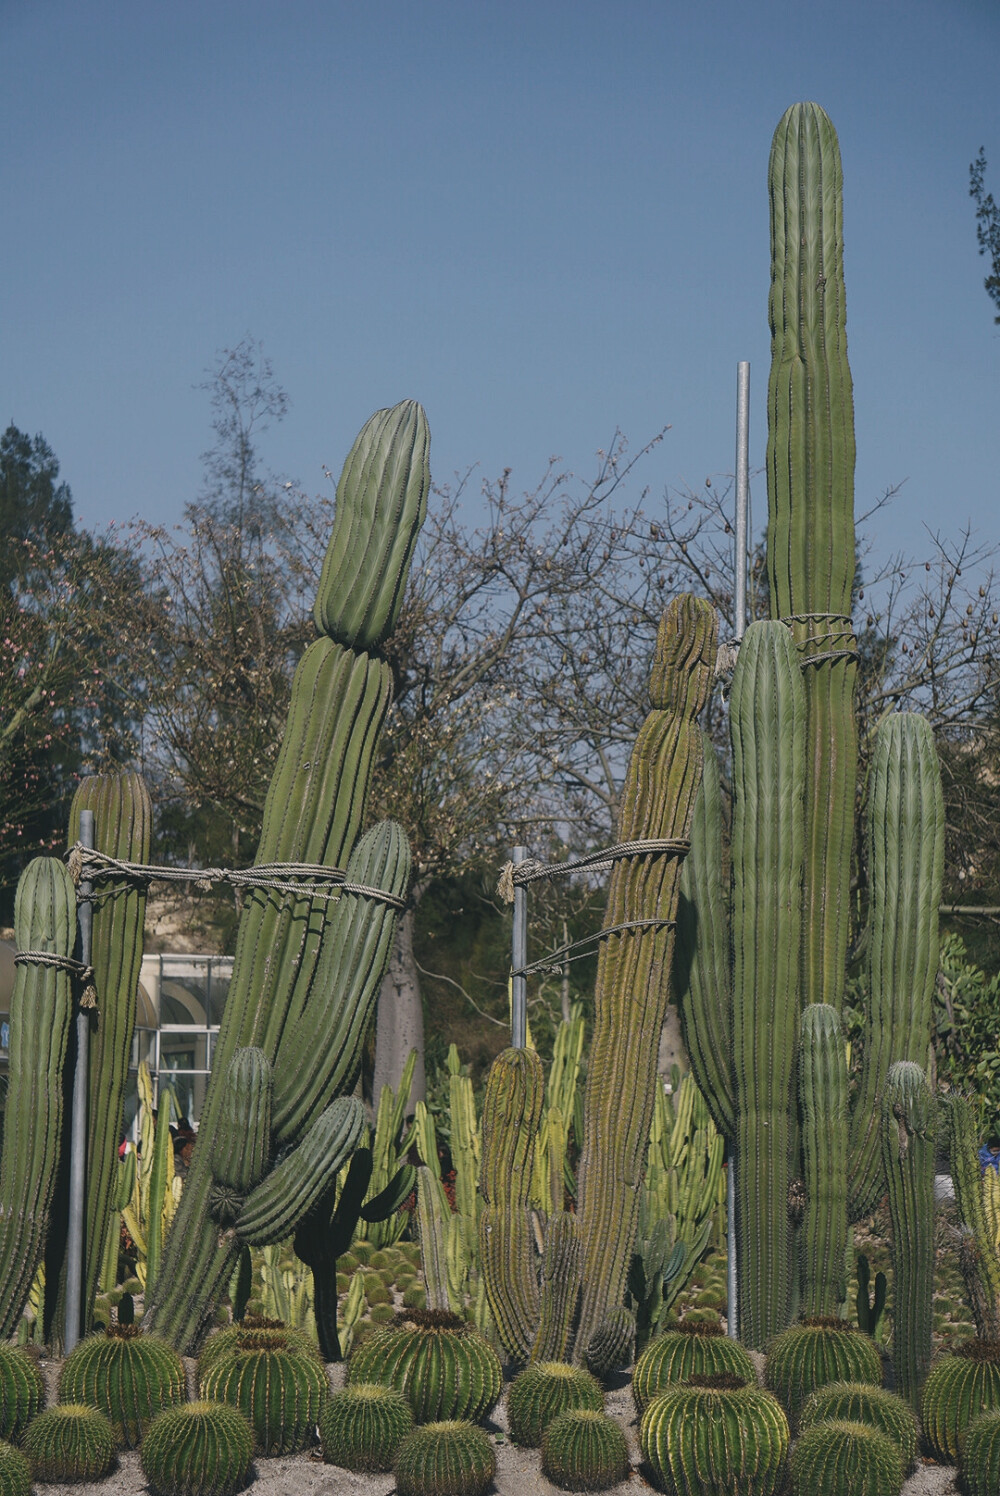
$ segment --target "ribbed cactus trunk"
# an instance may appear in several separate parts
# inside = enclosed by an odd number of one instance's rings
[[[391,668],[376,652],[395,625],[412,553],[427,504],[429,436],[422,408],[410,400],[371,418],[354,444],[338,486],[336,514],[313,617],[322,636],[307,649],[296,671],[287,726],[265,806],[257,863],[304,863],[347,868],[350,875],[400,897],[408,885],[410,857],[395,828],[377,828],[348,864],[362,821],[375,750],[391,697]],[[337,900],[267,889],[248,894],[240,921],[233,973],[192,1167],[167,1246],[163,1270],[143,1324],[181,1348],[195,1348],[236,1260],[238,1237],[222,1230],[211,1214],[212,1158],[218,1147],[223,1080],[238,1049],[258,1046],[274,1067],[274,1123],[286,1145],[304,1137],[331,1095],[354,1084],[366,1026],[395,916],[379,899],[347,895]],[[300,1106],[295,1076],[304,1071],[309,1101]],[[347,965],[348,987],[332,986],[333,969]],[[359,945],[342,948],[345,937]]]
[[[62,1148],[64,1105],[64,1074],[73,1014],[73,980],[67,968],[30,959],[45,954],[64,961],[72,956],[77,936],[76,889],[64,864],[52,858],[34,858],[19,880],[15,904],[15,939],[19,954],[30,958],[17,966],[10,1015],[9,1087],[6,1104],[2,1160],[0,1164],[0,1339],[7,1340],[14,1332],[44,1250]]]
[[[934,1096],[921,1067],[903,1060],[890,1066],[882,1103],[882,1147],[892,1229],[893,1293],[893,1367],[897,1391],[918,1411],[921,1390],[931,1362],[935,1248],[935,1214],[934,1181],[936,1141]]]
[[[792,105],[779,123],[772,144],[769,172],[772,273],[769,314],[772,336],[772,359],[768,392],[767,480],[768,490],[767,563],[772,617],[788,620],[806,670],[807,734],[806,769],[806,850],[803,895],[801,1002],[841,1007],[851,915],[850,877],[857,767],[857,734],[853,708],[857,663],[850,617],[855,566],[853,392],[846,345],[846,301],[843,269],[842,168],[835,130],[820,106],[811,103]]]
[[[801,1236],[800,1310],[806,1316],[837,1316],[846,1300],[845,1246],[848,1240],[847,1182],[848,1108],[848,1078],[846,1048],[838,1013],[826,1003],[807,1006],[803,1013],[800,1053],[800,1096],[802,1120],[803,1172],[806,1199]]]
[[[91,1312],[106,1252],[105,1243],[118,1224],[112,1213],[112,1197],[117,1185],[118,1149],[124,1126],[123,1105],[136,1013],[146,899],[146,889],[129,881],[102,880],[97,883],[92,926],[91,960],[97,1007],[90,1013],[83,1291],[84,1330],[89,1329]],[[147,787],[138,772],[86,776],[75,793],[70,812],[69,845],[78,842],[81,811],[93,811],[96,850],[118,859],[142,863],[149,862],[152,807]],[[46,1250],[46,1341],[58,1347],[65,1333],[65,1233],[53,1230]]]

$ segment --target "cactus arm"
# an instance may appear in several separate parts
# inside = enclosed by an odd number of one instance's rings
[[[839,1016],[834,1008],[824,1004],[807,1006],[803,1013],[799,1071],[805,1192],[806,1199],[801,1236],[801,1313],[806,1316],[838,1316],[846,1299],[845,1246],[848,1240],[847,1190],[848,1078],[845,1047]]]
[[[838,653],[807,668],[806,847],[803,900],[802,1004],[828,1003],[840,1010],[851,916],[850,877],[858,748],[853,703],[857,665],[849,619],[855,563],[853,500],[855,454],[852,381],[847,357],[842,215],[843,177],[837,137],[828,117],[816,104],[792,105],[775,130],[769,166],[772,272],[769,311],[773,347],[768,394],[767,470],[769,505],[767,555],[772,617],[797,619],[792,628],[804,658]]]
[[[732,1006],[728,904],[729,893],[722,854],[722,808],[718,761],[710,739],[704,734],[702,779],[695,802],[691,828],[691,848],[682,870],[677,929],[676,982],[683,1037],[694,1075],[717,1128],[728,1138],[735,1133],[735,1105],[732,1072]]]
[[[870,925],[868,965],[869,1007],[861,1081],[852,1116],[850,1167],[852,1220],[870,1212],[880,1192],[879,1101],[891,1062],[905,1060],[925,1067],[929,1058],[933,996],[938,967],[938,918],[944,862],[944,808],[939,766],[930,725],[918,714],[902,713],[885,716],[876,729],[869,778],[867,817]]]
[[[732,684],[730,720],[733,754],[734,811],[732,832],[735,1050],[738,1176],[736,1221],[741,1340],[756,1349],[787,1324],[793,1267],[788,1198],[791,1159],[796,1156],[795,1077],[799,1023],[798,953],[800,948],[801,882],[804,851],[805,687],[791,640],[783,624],[763,622],[750,625],[741,646]]]
[[[42,1257],[55,1190],[62,1143],[64,1103],[63,1081],[73,1010],[70,974],[64,969],[34,964],[17,964],[11,1001],[9,1074],[0,1180],[0,1340],[12,1336]],[[19,879],[15,904],[15,939],[19,951],[44,951],[59,957],[70,958],[76,941],[76,890],[65,866],[54,858],[35,858]]]
[[[297,1223],[313,1209],[336,1174],[360,1143],[366,1124],[363,1104],[355,1097],[338,1097],[319,1117],[296,1148],[283,1159],[249,1195],[236,1223],[236,1235],[240,1242],[256,1246],[271,1245],[290,1235]]]
[[[935,1152],[934,1096],[920,1066],[904,1060],[892,1065],[887,1079],[882,1108],[882,1146],[893,1238],[893,1366],[897,1391],[918,1411],[921,1391],[930,1365],[932,1346],[932,1305],[934,1288],[935,1238],[934,1170]]]
[[[584,1143],[579,1172],[579,1212],[583,1242],[583,1294],[574,1358],[580,1360],[607,1316],[622,1304],[638,1219],[639,1201],[655,1095],[659,1041],[669,994],[673,929],[631,929],[601,942],[595,991],[595,1019],[584,1099]],[[689,837],[694,801],[702,771],[702,742],[696,719],[707,701],[716,661],[717,621],[714,610],[703,601],[686,595],[671,602],[661,622],[650,682],[651,711],[639,732],[623,788],[618,840]],[[681,859],[661,855],[618,861],[610,876],[606,921],[609,926],[644,918],[676,919]]]

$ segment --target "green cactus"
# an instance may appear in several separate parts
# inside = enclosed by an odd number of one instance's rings
[[[802,1121],[803,1173],[807,1205],[801,1236],[801,1311],[806,1315],[820,1315],[846,1300],[845,1244],[848,1239],[847,1183],[848,1113],[848,1075],[846,1051],[838,1012],[828,1004],[811,1004],[802,1012],[799,1075]]]
[[[403,898],[409,879],[409,854],[398,828],[379,826],[355,847],[379,734],[391,701],[391,667],[369,652],[392,627],[424,509],[427,485],[427,429],[422,409],[409,400],[369,421],[348,458],[315,611],[322,636],[306,649],[293,679],[289,718],[267,799],[257,862],[345,867],[353,884],[384,890],[392,902]],[[164,1267],[143,1321],[178,1347],[195,1348],[229,1282],[240,1243],[211,1219],[212,1159],[219,1146],[224,1079],[237,1049],[259,1047],[273,1066],[272,1147],[297,1145],[331,1102],[354,1088],[365,1031],[393,938],[395,910],[380,897],[345,892],[340,898],[262,888],[247,894],[240,921],[232,979],[192,1165],[167,1249]]]
[[[0,1496],[32,1496],[31,1468],[27,1459],[21,1451],[4,1442],[0,1442]]]
[[[915,1407],[919,1406],[920,1391],[930,1364],[932,1349],[932,1309],[935,1263],[935,1209],[934,1190],[936,1139],[934,1095],[920,1066],[902,1060],[890,1067],[883,1099],[883,1158],[892,1229],[894,1299],[893,1308],[893,1368],[897,1390]]]
[[[484,1496],[496,1473],[496,1458],[490,1440],[483,1430],[464,1420],[445,1420],[428,1423],[414,1429],[403,1441],[398,1451],[394,1471],[398,1496]]]
[[[950,1127],[950,1162],[958,1212],[964,1229],[960,1245],[960,1263],[978,1335],[983,1340],[1000,1340],[1000,1237],[987,1210],[987,1191],[993,1185],[988,1173],[984,1175],[978,1159],[979,1131],[975,1108],[969,1100],[955,1096],[949,1099],[947,1110]]]
[[[576,1409],[603,1411],[604,1397],[598,1381],[584,1369],[557,1362],[539,1362],[524,1368],[513,1381],[508,1391],[506,1409],[511,1436],[516,1443],[529,1447],[540,1447],[545,1429],[555,1417],[564,1412]]]
[[[724,1496],[736,1490],[743,1496],[776,1496],[784,1489],[790,1440],[787,1417],[775,1397],[729,1373],[673,1386],[653,1397],[640,1420],[640,1442],[643,1456],[661,1488],[673,1496]]]
[[[654,1397],[674,1384],[687,1381],[692,1375],[733,1374],[750,1385],[756,1380],[756,1373],[751,1357],[739,1343],[724,1334],[719,1324],[693,1323],[682,1321],[676,1330],[666,1332],[652,1341],[637,1359],[633,1372],[631,1387],[637,1413],[640,1417]]]
[[[414,1426],[412,1411],[404,1397],[394,1388],[374,1383],[356,1383],[333,1394],[320,1415],[319,1432],[324,1461],[357,1472],[386,1472],[392,1469],[400,1444]]]
[[[325,1369],[314,1354],[303,1354],[286,1337],[283,1345],[271,1333],[248,1329],[236,1338],[233,1350],[217,1356],[199,1378],[199,1394],[206,1400],[228,1403],[240,1410],[252,1426],[257,1452],[266,1456],[294,1453],[308,1447],[315,1440],[315,1427],[329,1392]]]
[[[140,1450],[140,1464],[152,1496],[234,1496],[249,1484],[252,1474],[253,1434],[247,1419],[236,1409],[224,1404],[200,1400],[161,1412],[150,1425]]]
[[[72,980],[68,970],[57,963],[71,958],[77,933],[76,889],[64,864],[52,857],[32,860],[19,879],[15,903],[15,941],[21,956],[43,952],[57,959],[50,965],[31,960],[17,964],[11,1001],[9,1073],[0,1179],[0,1341],[13,1335],[43,1255],[54,1199],[62,1144],[64,1105],[64,1070],[73,1012]]]
[[[890,1439],[899,1449],[905,1472],[915,1465],[919,1431],[916,1418],[912,1410],[902,1398],[886,1389],[859,1383],[839,1382],[820,1387],[806,1399],[799,1416],[799,1427],[802,1432],[818,1423],[834,1420],[853,1422],[876,1428]]]
[[[294,1150],[285,1156],[249,1195],[237,1219],[235,1231],[239,1241],[258,1246],[270,1245],[286,1238],[299,1220],[311,1210],[322,1196],[329,1181],[358,1145],[365,1128],[364,1106],[357,1097],[337,1097],[319,1116]]]
[[[219,1147],[212,1161],[213,1183],[209,1198],[209,1211],[222,1227],[229,1227],[236,1221],[246,1202],[247,1195],[265,1176],[270,1156],[272,1087],[273,1081],[271,1064],[261,1048],[249,1047],[236,1050],[223,1083],[220,1111]]]
[[[247,1316],[243,1321],[217,1330],[206,1339],[197,1359],[196,1372],[199,1384],[213,1365],[239,1351],[241,1341],[249,1337],[256,1348],[272,1347],[276,1349],[289,1350],[322,1363],[322,1357],[315,1343],[303,1332],[288,1327],[282,1322]]]
[[[887,1300],[887,1277],[882,1271],[876,1273],[873,1291],[870,1292],[870,1268],[867,1256],[859,1253],[857,1264],[857,1289],[856,1312],[858,1328],[864,1333],[877,1340],[879,1336]]]
[[[794,1431],[802,1405],[810,1393],[830,1383],[847,1381],[880,1387],[882,1380],[882,1366],[879,1354],[871,1340],[843,1321],[822,1317],[792,1327],[774,1339],[768,1349],[765,1371],[765,1385],[777,1395],[788,1412]]]
[[[633,1359],[636,1330],[636,1320],[633,1311],[625,1306],[617,1305],[608,1309],[586,1344],[584,1351],[584,1358],[590,1371],[602,1381],[608,1378],[615,1369],[630,1365]]]
[[[818,1423],[802,1434],[791,1454],[792,1496],[814,1496],[819,1491],[826,1496],[899,1496],[904,1482],[903,1462],[898,1447],[880,1430],[857,1422],[835,1420]]]
[[[63,1364],[59,1380],[59,1399],[95,1407],[110,1420],[119,1447],[137,1447],[151,1418],[164,1408],[184,1401],[186,1394],[185,1372],[179,1356],[169,1345],[152,1337],[140,1337],[137,1326],[112,1325],[108,1330],[82,1340]]]
[[[944,1463],[956,1463],[959,1457],[962,1440],[968,1427],[981,1413],[1000,1409],[1000,1343],[975,1340],[962,1345],[954,1354],[945,1357],[932,1368],[924,1382],[921,1400],[920,1415],[925,1441],[934,1458]]]
[[[618,1424],[599,1409],[573,1409],[560,1414],[546,1428],[541,1441],[541,1465],[543,1473],[558,1486],[573,1491],[604,1490],[625,1480],[629,1472],[629,1460],[624,1432]]]
[[[57,1405],[40,1414],[26,1431],[23,1446],[35,1480],[66,1483],[100,1480],[109,1473],[115,1463],[115,1439],[109,1419],[92,1406],[75,1403]]]
[[[1000,1409],[994,1409],[978,1416],[968,1425],[961,1447],[960,1466],[964,1489],[968,1496],[994,1496],[1000,1488]]]
[[[41,1411],[45,1401],[45,1384],[36,1361],[22,1348],[0,1343],[0,1440],[15,1443],[19,1442],[26,1426]]]
[[[393,1386],[407,1398],[418,1423],[453,1419],[477,1421],[485,1417],[497,1402],[502,1388],[502,1366],[495,1351],[472,1326],[446,1311],[416,1309],[399,1314],[393,1327],[365,1340],[353,1353],[348,1364],[348,1386],[361,1381]]]

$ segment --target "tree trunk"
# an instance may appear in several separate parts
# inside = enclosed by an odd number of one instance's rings
[[[413,941],[415,910],[423,890],[419,886],[414,889],[410,904],[397,923],[395,943],[389,965],[381,986],[377,1007],[376,1048],[373,1084],[373,1101],[376,1108],[382,1086],[387,1083],[397,1090],[405,1062],[411,1049],[418,1050],[407,1112],[412,1113],[416,1101],[425,1099],[426,1089],[424,1063],[424,1029],[419,977],[414,954]]]

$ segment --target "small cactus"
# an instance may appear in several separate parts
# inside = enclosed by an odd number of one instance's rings
[[[633,1359],[636,1331],[635,1313],[623,1306],[617,1306],[609,1309],[587,1342],[585,1355],[588,1367],[595,1376],[602,1380],[610,1375],[615,1369],[628,1366]]]
[[[686,1384],[675,1384],[652,1399],[639,1422],[642,1454],[662,1488],[675,1496],[704,1496],[708,1493],[739,1492],[741,1496],[775,1496],[784,1489],[790,1438],[788,1419],[775,1396],[730,1374],[693,1378]]]
[[[397,1315],[395,1326],[376,1331],[354,1350],[348,1364],[348,1384],[373,1381],[396,1387],[410,1402],[417,1424],[444,1419],[477,1421],[487,1415],[499,1398],[502,1386],[502,1366],[494,1349],[471,1325],[444,1310],[411,1310]]]
[[[872,1340],[840,1319],[817,1317],[790,1328],[775,1338],[768,1349],[765,1373],[765,1385],[777,1395],[787,1410],[794,1432],[801,1407],[809,1394],[818,1388],[832,1382],[848,1381],[881,1386],[883,1364]]]
[[[19,1443],[25,1428],[43,1407],[45,1399],[44,1381],[36,1363],[24,1350],[18,1347],[0,1344],[0,1440]]]
[[[489,1439],[483,1430],[463,1419],[430,1422],[414,1429],[401,1443],[394,1468],[397,1496],[483,1496],[493,1480],[496,1468],[495,1454]]]
[[[34,1478],[41,1481],[66,1483],[99,1480],[109,1473],[115,1461],[115,1436],[109,1419],[92,1406],[69,1403],[56,1406],[34,1418],[25,1435],[23,1444]]]
[[[543,1432],[556,1417],[570,1410],[603,1411],[604,1401],[603,1394],[597,1379],[583,1369],[559,1362],[545,1362],[530,1365],[520,1372],[511,1385],[507,1397],[507,1414],[511,1436],[517,1444],[528,1447],[541,1447]]]
[[[285,1344],[261,1343],[261,1331],[250,1330],[237,1338],[233,1353],[218,1356],[199,1380],[201,1398],[228,1403],[238,1408],[251,1424],[258,1453],[267,1456],[298,1452],[314,1442],[316,1425],[330,1391],[324,1367],[314,1356],[301,1354]]]
[[[995,1496],[1000,1489],[1000,1409],[994,1409],[979,1415],[969,1424],[962,1442],[960,1464],[964,1487],[968,1496]]]
[[[140,1451],[140,1463],[152,1496],[234,1496],[250,1482],[253,1450],[253,1433],[245,1417],[236,1409],[228,1405],[209,1401],[196,1401],[163,1411],[150,1425]]]
[[[863,1496],[899,1496],[904,1482],[903,1461],[899,1450],[889,1437],[876,1428],[843,1419],[817,1423],[806,1431],[797,1442],[791,1456],[792,1496]]]
[[[961,1440],[968,1426],[982,1412],[1000,1408],[1000,1342],[972,1340],[963,1345],[932,1368],[924,1384],[921,1405],[921,1420],[926,1441],[933,1457],[944,1463],[957,1463]]]
[[[382,1473],[392,1469],[400,1444],[414,1427],[412,1411],[405,1398],[395,1388],[373,1383],[358,1383],[333,1394],[320,1414],[319,1431],[324,1461],[357,1472]]]
[[[541,1442],[542,1472],[557,1485],[573,1491],[604,1490],[625,1480],[630,1470],[625,1435],[619,1425],[602,1411],[593,1409],[576,1409],[559,1414],[546,1429]]]
[[[24,1454],[8,1443],[0,1442],[0,1496],[31,1496],[32,1490],[30,1465]]]
[[[833,1420],[856,1422],[879,1429],[899,1447],[905,1470],[913,1468],[917,1454],[918,1427],[915,1415],[902,1398],[886,1389],[857,1383],[839,1382],[823,1386],[808,1397],[801,1410],[799,1424],[802,1431],[818,1423]]]
[[[736,1341],[726,1337],[716,1318],[712,1324],[686,1319],[677,1328],[655,1338],[638,1357],[632,1379],[632,1392],[636,1410],[640,1417],[654,1396],[672,1384],[686,1381],[690,1376],[732,1373],[751,1385],[756,1381],[756,1372],[748,1352]]]
[[[82,1403],[98,1409],[110,1420],[118,1446],[128,1448],[137,1447],[150,1420],[163,1409],[185,1401],[186,1381],[182,1360],[171,1347],[151,1336],[140,1335],[138,1326],[112,1325],[107,1331],[83,1340],[65,1361],[59,1381],[59,1397],[63,1402]]]

